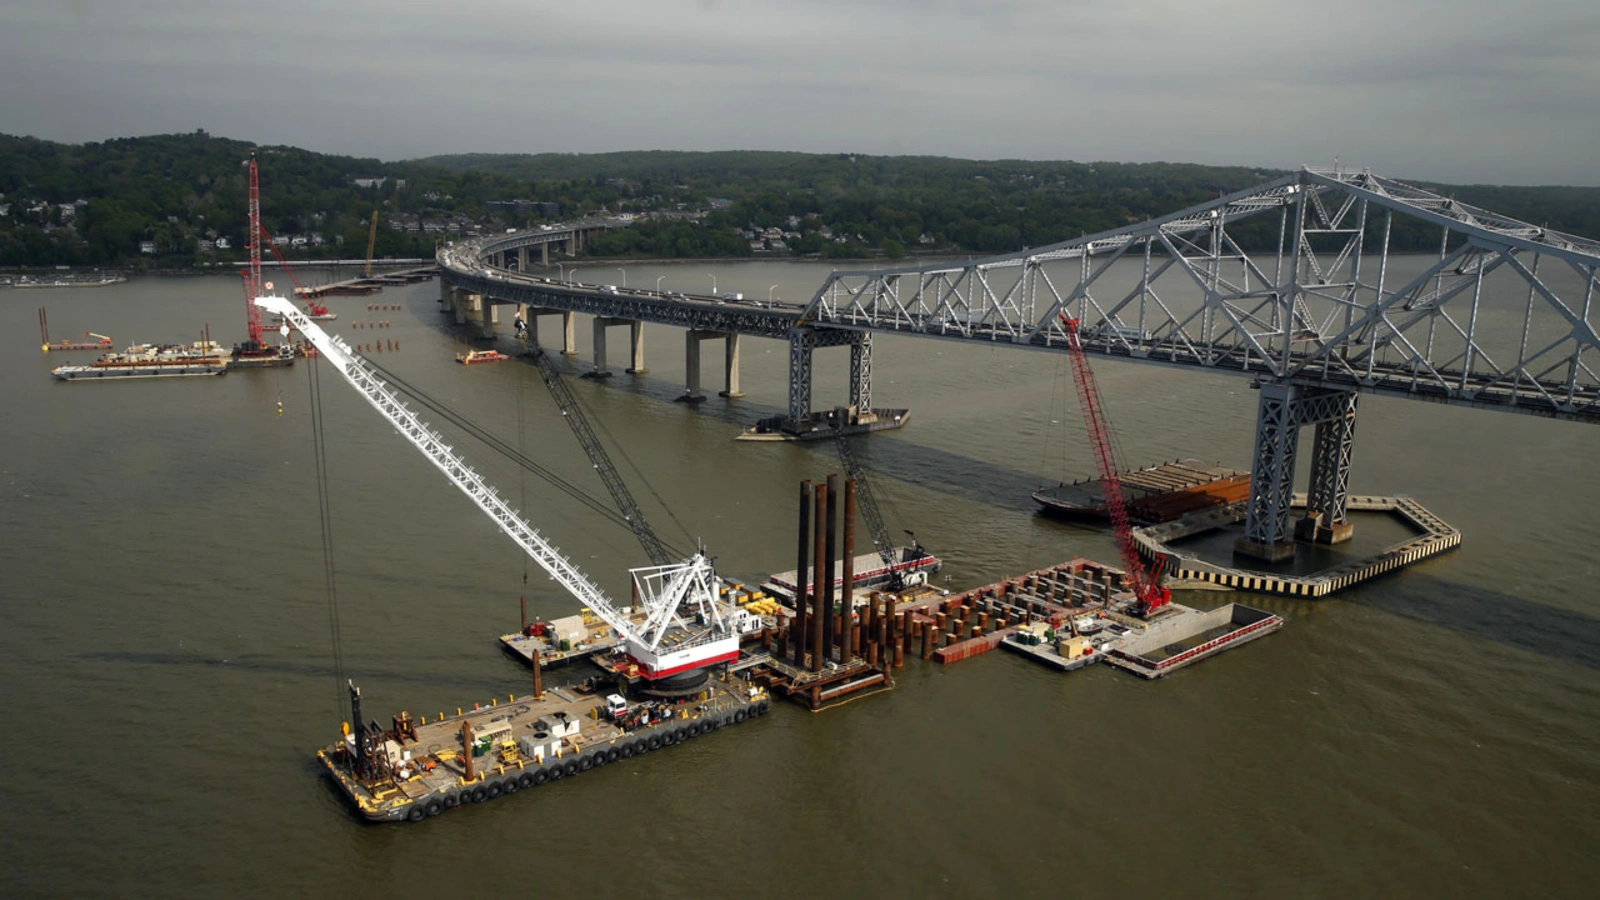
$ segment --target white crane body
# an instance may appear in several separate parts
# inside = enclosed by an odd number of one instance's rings
[[[711,562],[701,551],[679,564],[630,570],[646,613],[644,626],[637,625],[594,582],[521,516],[426,423],[416,416],[347,343],[321,329],[306,313],[281,296],[256,297],[255,305],[279,314],[317,348],[320,354],[387,420],[563,588],[619,633],[624,650],[646,678],[655,679],[737,658],[739,635],[728,627],[718,608],[718,580]]]

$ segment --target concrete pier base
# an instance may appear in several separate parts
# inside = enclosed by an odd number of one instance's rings
[[[629,321],[630,335],[631,365],[625,370],[629,374],[645,374],[649,371],[645,364],[643,334],[643,321]]]

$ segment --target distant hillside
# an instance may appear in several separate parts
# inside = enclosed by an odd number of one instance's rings
[[[371,214],[379,213],[378,256],[429,256],[438,242],[462,235],[603,211],[639,213],[640,223],[596,238],[586,252],[599,256],[814,256],[839,259],[894,258],[921,252],[997,253],[1046,244],[1159,216],[1274,177],[1277,171],[1187,164],[954,159],[938,157],[736,151],[714,152],[643,151],[596,154],[467,154],[397,162],[321,154],[297,148],[256,145],[197,132],[72,145],[0,134],[0,266],[227,264],[242,257],[246,234],[246,161],[253,149],[261,166],[263,225],[273,236],[294,237],[291,259],[364,256]],[[1433,186],[1440,191],[1517,218],[1580,234],[1600,237],[1600,188]],[[1409,221],[1397,224],[1397,247],[1436,250],[1439,233]],[[1240,239],[1260,247],[1276,241],[1276,224],[1263,219],[1235,230]]]

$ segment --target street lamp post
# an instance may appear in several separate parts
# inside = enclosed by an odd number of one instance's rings
[[[565,282],[565,271],[563,263],[558,262],[558,281]]]
[[[617,267],[618,271],[622,273],[622,288],[626,289],[627,286],[626,281],[626,272],[625,268],[621,267]]]
[[[771,306],[773,302],[773,292],[777,286],[775,283],[774,285],[770,286],[769,289],[768,305]]]
[[[661,292],[661,284],[665,276],[658,276],[656,283],[656,290],[655,292],[659,295]]]
[[[717,297],[717,288],[716,275],[708,273],[712,283],[712,293],[713,297]]]
[[[569,286],[573,284],[573,278],[579,270],[578,267],[575,266],[573,270],[567,274],[567,282],[566,282]]]

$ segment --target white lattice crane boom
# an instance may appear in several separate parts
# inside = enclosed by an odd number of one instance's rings
[[[716,609],[718,583],[710,560],[700,551],[681,564],[631,570],[648,617],[641,628],[592,581],[518,513],[427,424],[417,417],[346,342],[326,332],[291,302],[283,297],[256,297],[255,305],[280,315],[310,341],[330,364],[388,421],[558,583],[620,634],[624,649],[651,679],[734,659],[738,653],[738,634],[730,630]],[[679,610],[686,605],[698,615],[687,620]]]

